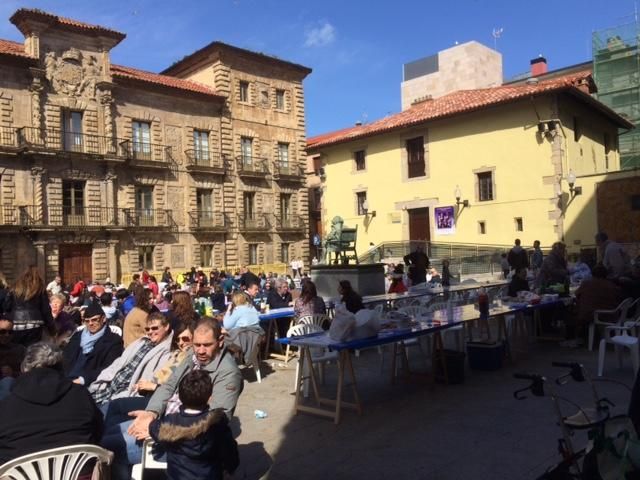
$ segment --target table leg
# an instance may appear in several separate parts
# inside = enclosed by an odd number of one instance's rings
[[[357,411],[359,415],[362,413],[360,399],[357,390],[357,385],[353,366],[350,355],[347,351],[346,360],[349,370],[351,378],[352,384],[352,390]]]
[[[394,341],[391,355],[392,355],[391,362],[391,385],[395,384],[396,368],[396,359],[397,355],[398,343]]]
[[[274,319],[270,319],[268,323],[267,330],[265,346],[264,357],[265,359],[269,358],[269,349],[274,339],[273,338],[273,325]]]
[[[439,361],[441,365],[444,380],[446,385],[448,382],[448,374],[446,365],[446,361],[444,355],[444,348],[441,333],[438,331],[433,334],[432,350],[433,348],[432,359],[432,363],[434,371],[433,375],[433,379],[435,382],[435,366],[437,361]]]
[[[341,406],[342,396],[342,392],[344,380],[344,368],[345,366],[344,355],[349,353],[344,350],[340,352],[338,362],[338,380],[336,400],[335,409],[335,414],[334,421],[336,425],[340,423]]]

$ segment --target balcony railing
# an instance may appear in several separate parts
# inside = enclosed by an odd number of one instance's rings
[[[113,137],[96,135],[81,133],[70,132],[54,129],[43,129],[31,127],[23,127],[17,130],[18,146],[30,149],[57,152],[66,152],[71,153],[114,157],[123,159],[127,157],[127,152],[122,145],[126,141]]]
[[[123,209],[124,214],[125,226],[132,228],[147,228],[168,227],[170,228],[176,226],[169,210],[161,209],[139,209],[129,208],[127,209]]]
[[[276,179],[283,179],[297,181],[304,181],[304,173],[300,165],[287,162],[275,162],[274,167],[274,175]]]
[[[299,230],[304,229],[305,226],[302,218],[298,216],[288,216],[284,217],[280,216],[276,216],[276,225],[277,229],[282,230]]]
[[[37,205],[15,206],[3,205],[2,210],[2,216],[0,220],[2,225],[12,225],[24,227],[39,227],[52,228],[68,227],[72,229],[83,228],[102,228],[123,226],[123,217],[119,209],[108,207],[89,207],[54,205],[42,206]]]
[[[161,166],[164,166],[173,161],[171,146],[128,140],[122,141],[122,147],[125,149],[127,157],[134,162],[141,162],[147,164],[155,163]]]
[[[271,229],[271,224],[267,215],[265,214],[254,214],[250,216],[238,216],[238,225],[240,230],[245,231],[267,231]]]
[[[269,174],[268,164],[267,159],[263,158],[244,156],[239,156],[237,159],[237,171],[239,175],[244,176],[264,177],[265,175]]]
[[[224,160],[218,152],[214,152],[206,149],[189,149],[184,152],[187,160],[187,168],[194,170],[200,170],[224,173],[226,169],[226,166]]]
[[[206,230],[224,230],[230,226],[226,215],[223,213],[204,210],[197,210],[189,212],[191,228],[193,229]]]
[[[16,129],[12,127],[6,127],[2,126],[0,129],[0,147],[17,147],[17,142]]]

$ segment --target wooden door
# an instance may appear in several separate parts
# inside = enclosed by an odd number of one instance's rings
[[[429,208],[420,208],[418,209],[412,209],[408,210],[409,218],[409,240],[416,241],[430,242],[429,210]]]
[[[92,275],[92,245],[88,244],[75,244],[70,245],[59,245],[59,257],[60,273],[65,283],[71,284],[75,283],[78,278],[82,279],[85,283],[89,283],[93,280]]]

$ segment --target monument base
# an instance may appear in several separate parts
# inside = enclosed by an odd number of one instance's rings
[[[344,280],[348,280],[351,284],[354,290],[362,296],[385,294],[385,283],[384,264],[377,264],[339,265],[315,265],[310,267],[310,276],[316,287],[318,295],[326,299],[335,299],[339,298],[338,287],[340,281]]]

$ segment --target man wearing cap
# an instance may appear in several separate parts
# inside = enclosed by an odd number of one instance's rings
[[[63,352],[63,362],[65,375],[77,384],[89,385],[95,380],[102,370],[107,367],[123,353],[123,342],[120,336],[112,332],[107,324],[105,312],[99,302],[92,302],[85,311],[83,320],[84,328],[74,334],[70,339]]]

